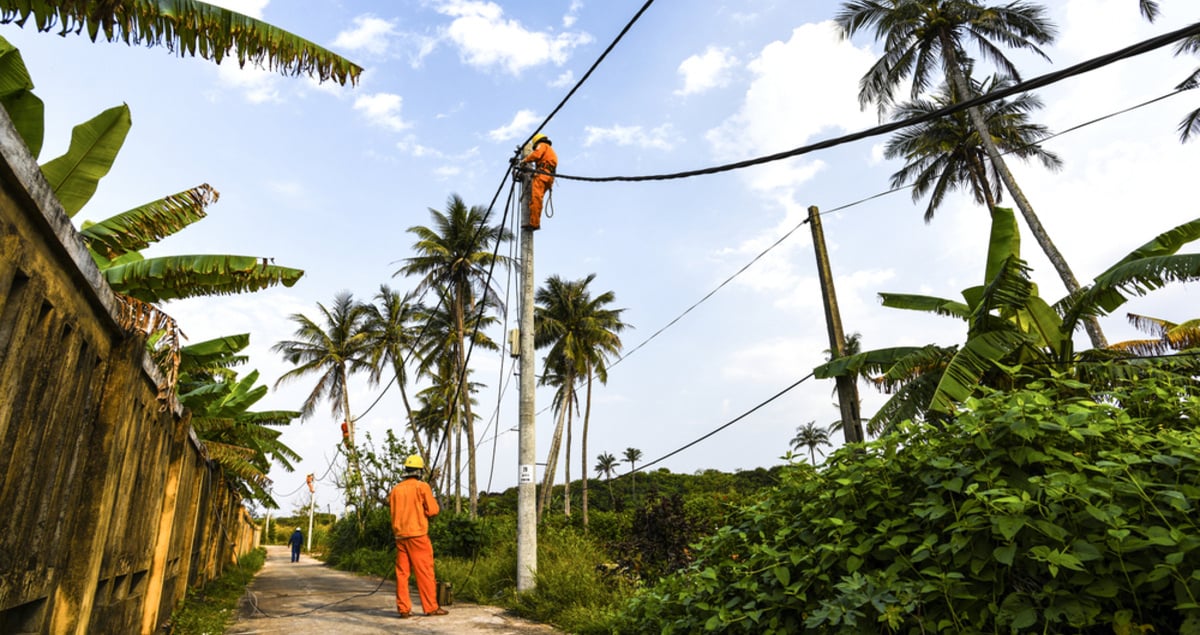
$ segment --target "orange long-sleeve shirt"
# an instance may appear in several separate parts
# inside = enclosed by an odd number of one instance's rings
[[[426,535],[428,531],[428,519],[439,514],[440,508],[429,485],[416,478],[407,478],[395,485],[389,494],[389,502],[394,538],[408,538]]]
[[[537,147],[525,157],[522,161],[528,163],[534,163],[536,168],[541,171],[547,172],[551,175],[555,173],[557,167],[558,161],[556,153],[549,143],[539,143]],[[545,175],[538,174],[537,177],[548,178],[551,182],[554,177]]]

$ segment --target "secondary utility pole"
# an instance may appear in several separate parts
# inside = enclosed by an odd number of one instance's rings
[[[315,491],[313,481],[312,481],[314,474],[308,474],[308,484],[310,491],[310,505],[308,531],[306,538],[306,551],[311,553],[311,548],[313,529],[313,517],[315,497]]]
[[[535,393],[534,322],[534,230],[527,226],[530,213],[530,172],[521,172],[521,211],[521,311],[519,323],[519,422],[518,491],[517,592],[534,591],[537,566]]]
[[[845,356],[845,339],[838,306],[818,208],[811,205],[808,209],[825,314],[830,342],[831,359],[837,359]],[[861,443],[864,439],[860,418],[857,389],[852,376],[840,375],[835,378],[841,414],[845,443]]]

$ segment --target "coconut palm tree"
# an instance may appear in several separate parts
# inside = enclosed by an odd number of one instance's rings
[[[1200,107],[1185,115],[1178,126],[1181,142],[1187,142],[1193,135],[1200,136]],[[1194,54],[1200,53],[1200,36],[1194,36],[1184,40],[1177,45],[1175,54],[1180,55],[1189,53]],[[1159,8],[1157,0],[1139,0],[1139,8],[1146,21],[1153,22],[1159,14]],[[1200,67],[1197,67],[1185,80],[1175,87],[1180,90],[1193,89],[1200,86]]]
[[[291,314],[290,319],[297,324],[293,340],[281,341],[272,346],[272,350],[279,353],[294,367],[282,375],[275,383],[275,387],[312,375],[317,375],[317,381],[301,406],[301,418],[310,418],[320,403],[326,400],[330,402],[332,414],[343,422],[344,437],[350,472],[348,481],[359,486],[361,497],[359,501],[366,501],[366,492],[360,477],[360,468],[355,439],[355,422],[351,413],[348,382],[351,374],[358,372],[370,373],[372,369],[368,336],[362,329],[368,314],[365,306],[355,301],[351,293],[344,291],[337,294],[331,307],[316,303],[321,316],[316,321],[301,313]],[[355,503],[354,496],[347,492],[351,503]]]
[[[967,113],[959,112],[905,128],[892,136],[885,145],[884,153],[887,158],[905,160],[905,165],[891,177],[892,187],[899,188],[912,183],[914,202],[929,194],[930,198],[924,214],[925,223],[929,223],[949,192],[960,189],[968,190],[989,212],[1003,199],[1002,182],[993,164],[988,161],[986,151]],[[1043,106],[1034,94],[1027,93],[1010,100],[997,100],[981,106],[983,117],[998,147],[1005,153],[1024,159],[1037,158],[1047,169],[1058,170],[1063,165],[1059,157],[1036,144],[1050,134],[1046,127],[1029,121],[1028,113]],[[892,118],[898,121],[927,115],[960,101],[949,83],[943,83],[939,91],[930,97],[921,97],[899,105],[892,111]],[[984,84],[974,83],[977,95],[1013,86],[1011,79],[994,76]]]
[[[820,427],[814,421],[810,421],[805,424],[797,428],[797,432],[790,442],[791,448],[796,451],[801,447],[808,447],[810,454],[810,463],[815,466],[815,449],[821,446],[831,446],[830,438],[828,429]]]
[[[616,457],[609,453],[605,452],[600,454],[597,458],[595,469],[598,476],[603,476],[607,482],[610,495],[610,503],[615,509],[615,497],[612,490],[612,478],[616,471],[619,461]]]
[[[52,32],[61,35],[86,33],[93,42],[101,35],[109,42],[121,41],[130,45],[161,46],[182,56],[196,56],[219,63],[228,55],[235,54],[241,67],[248,62],[290,75],[305,74],[324,80],[331,79],[341,84],[356,81],[362,71],[360,67],[316,44],[270,24],[233,11],[195,0],[108,0],[102,3],[61,0],[0,0],[0,24],[30,25],[42,32]]]
[[[492,269],[498,264],[507,266],[508,258],[497,254],[499,243],[512,237],[504,227],[487,225],[487,209],[478,206],[468,207],[458,195],[451,195],[444,212],[429,208],[433,227],[415,226],[407,230],[418,238],[413,247],[416,256],[405,259],[405,265],[395,273],[421,277],[418,291],[433,287],[443,287],[447,293],[447,304],[454,321],[454,354],[456,375],[460,378],[451,402],[450,413],[456,412],[460,401],[465,411],[464,422],[467,434],[470,510],[472,518],[477,514],[477,471],[474,426],[469,393],[464,394],[467,358],[468,322],[488,307],[501,306],[499,296],[492,284]]]
[[[636,448],[630,447],[623,452],[624,460],[630,464],[630,470],[633,496],[636,497],[636,463],[642,459],[642,451]]]
[[[974,61],[968,56],[965,45],[973,42],[984,58],[997,66],[1003,75],[1019,80],[1019,71],[1000,47],[1025,50],[1048,60],[1041,47],[1054,41],[1055,30],[1041,5],[1019,0],[998,6],[970,0],[852,0],[843,3],[835,19],[846,38],[872,27],[876,38],[885,41],[884,53],[860,80],[859,102],[864,106],[875,102],[881,115],[894,103],[896,87],[911,79],[911,96],[914,100],[934,86],[938,67],[956,95],[964,98],[975,96],[969,78]],[[993,167],[1020,210],[1030,230],[1062,280],[1069,293],[1079,291],[1080,285],[1013,176],[995,142],[980,107],[966,110],[972,125],[976,130]],[[1084,324],[1094,347],[1101,348],[1106,344],[1097,321],[1089,317]]]
[[[413,412],[407,392],[408,376],[404,355],[414,355],[417,345],[416,339],[421,335],[421,330],[417,325],[417,318],[421,311],[412,292],[403,295],[382,284],[372,303],[366,304],[366,318],[362,328],[367,337],[372,367],[371,381],[377,385],[388,368],[393,372],[393,380],[398,385],[418,454],[429,459],[413,419]]]
[[[587,448],[594,378],[606,384],[608,359],[618,354],[622,346],[618,333],[629,326],[619,319],[624,309],[609,308],[616,295],[610,291],[592,296],[590,286],[596,274],[590,274],[583,279],[567,281],[556,275],[548,278],[546,284],[535,293],[535,347],[550,347],[542,382],[553,381],[564,394],[556,397],[556,404],[578,404],[577,385],[580,379],[586,378],[586,401],[581,446],[582,505],[584,526],[588,523],[588,483]],[[557,461],[557,448],[561,435],[561,419],[552,440],[546,475],[551,484]],[[566,503],[569,511],[570,458],[572,410],[567,410]]]
[[[417,362],[417,376],[430,379],[441,393],[439,401],[443,415],[438,436],[447,447],[445,477],[457,481],[461,479],[462,471],[460,464],[450,468],[450,460],[461,463],[462,434],[470,419],[472,430],[475,417],[471,408],[476,403],[472,394],[479,386],[468,381],[459,381],[464,376],[459,370],[459,333],[465,333],[469,338],[465,347],[491,351],[498,350],[498,345],[484,331],[497,322],[492,303],[481,303],[481,309],[474,309],[467,314],[461,330],[451,308],[453,301],[451,293],[445,286],[435,286],[432,291],[439,301],[433,306],[417,306],[414,318],[422,325],[414,343]],[[455,492],[456,511],[460,511],[462,487],[448,483],[445,490]],[[430,446],[429,451],[436,457],[441,455]],[[495,296],[484,296],[481,300],[488,300]],[[473,448],[468,448],[468,455],[473,455]],[[466,377],[472,372],[468,367]]]

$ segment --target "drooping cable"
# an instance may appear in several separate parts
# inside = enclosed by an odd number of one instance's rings
[[[789,150],[764,156],[711,167],[672,173],[648,175],[591,177],[556,173],[554,178],[588,182],[633,182],[671,180],[722,173],[791,158],[865,139],[882,135],[910,126],[923,123],[1013,95],[1044,87],[1074,76],[1093,71],[1116,62],[1161,48],[1180,40],[1200,35],[1200,22],[1082,62],[1058,71],[1053,71],[1023,82],[908,119],[879,125],[865,130],[821,141]]]

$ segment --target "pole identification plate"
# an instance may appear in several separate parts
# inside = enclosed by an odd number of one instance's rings
[[[519,466],[519,483],[534,483],[535,466],[531,464],[523,464]]]

